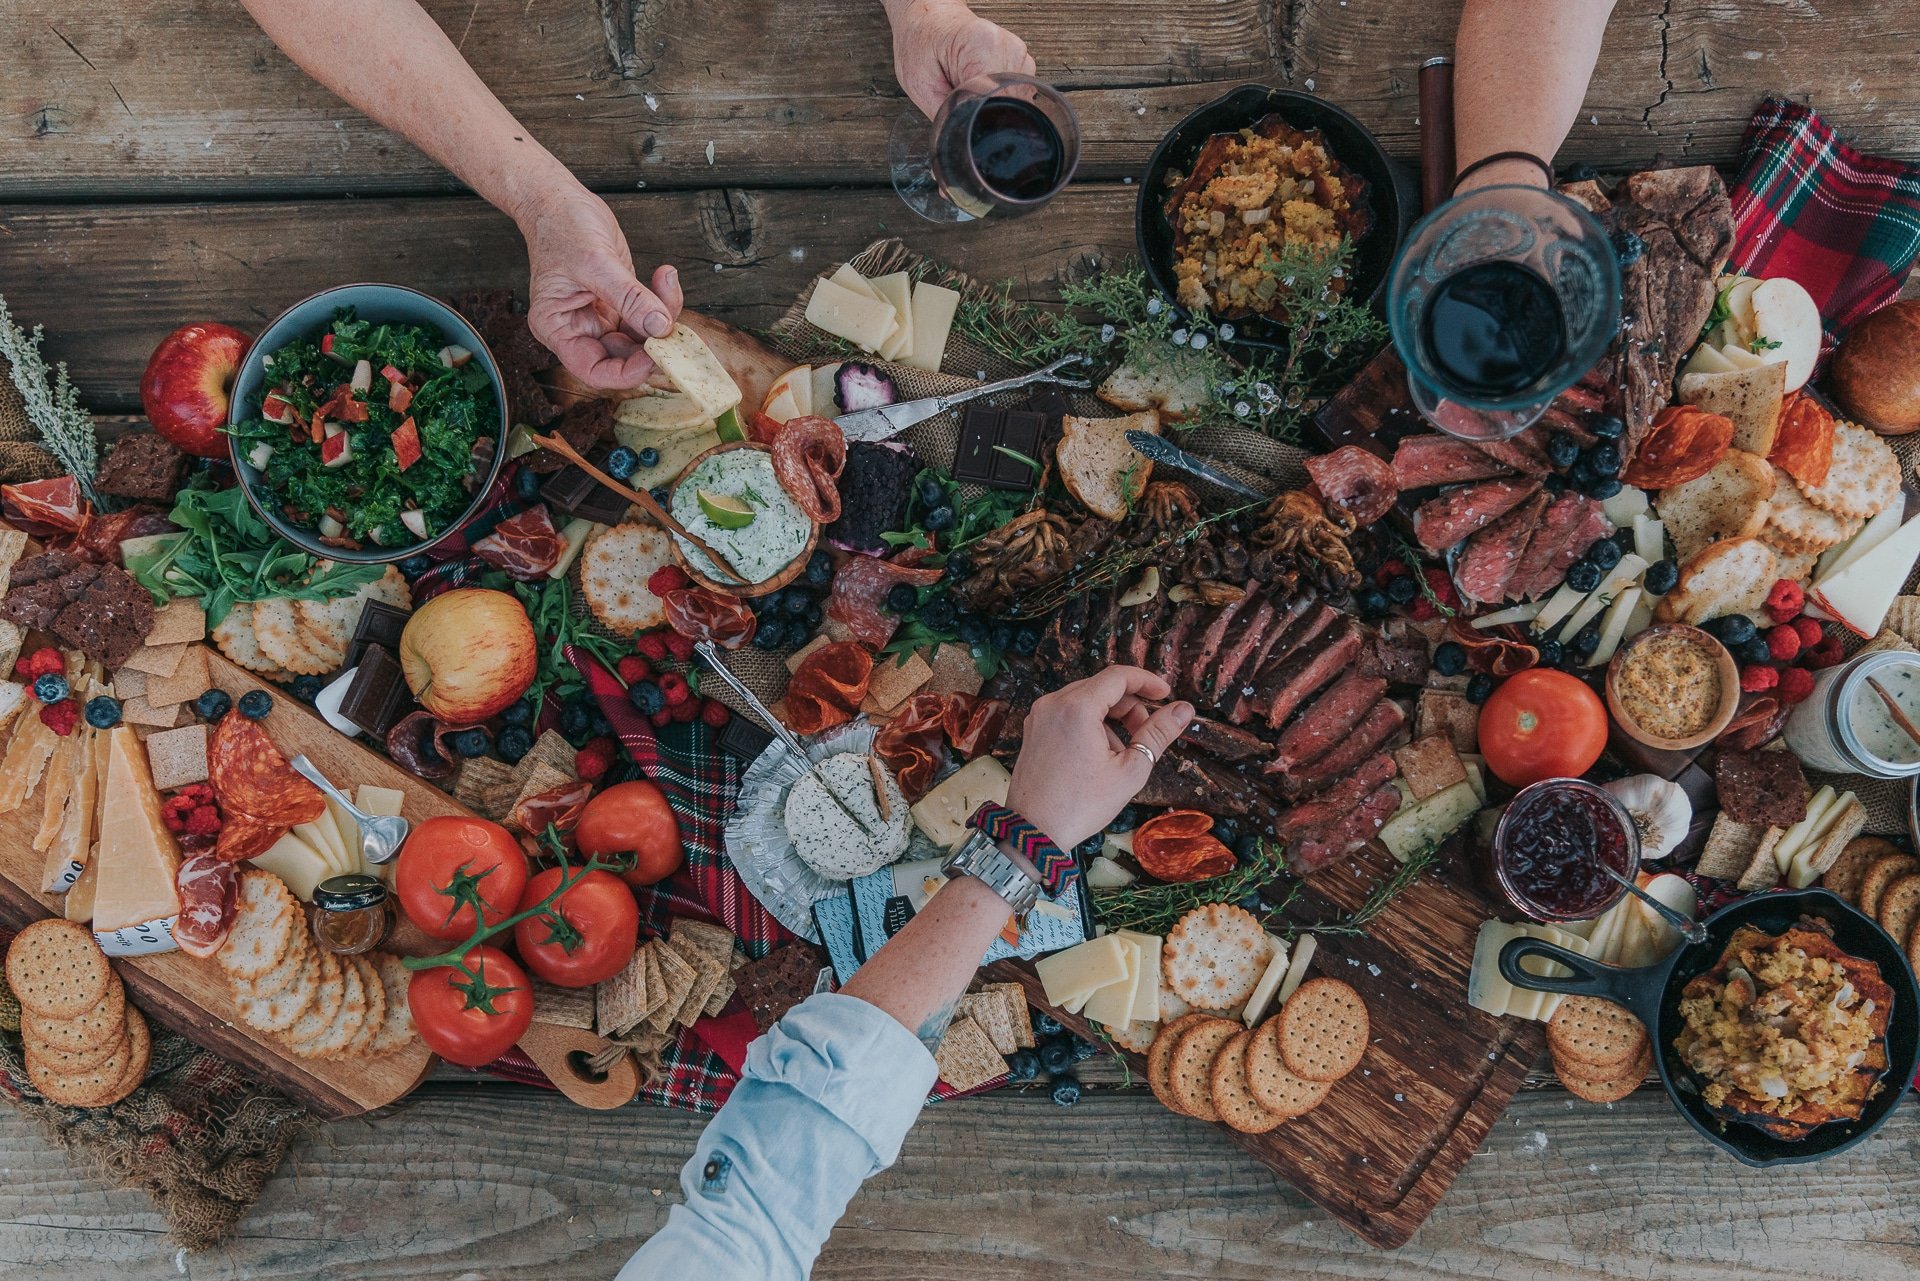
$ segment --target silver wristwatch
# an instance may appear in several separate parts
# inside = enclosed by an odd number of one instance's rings
[[[970,832],[959,848],[942,864],[941,872],[949,878],[964,875],[980,880],[1006,901],[1016,915],[1025,915],[1033,906],[1040,896],[1041,884],[1003,853],[995,840],[976,830]]]

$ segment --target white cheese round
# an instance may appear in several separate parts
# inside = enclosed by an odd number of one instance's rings
[[[671,497],[672,515],[691,533],[704,541],[751,583],[765,582],[787,567],[805,547],[812,532],[812,523],[778,482],[770,454],[760,450],[732,450],[715,454],[702,461],[675,489]],[[711,521],[699,506],[698,491],[743,500],[754,510],[753,519],[739,529],[725,529]],[[710,578],[725,580],[725,575],[702,551],[675,535],[680,548],[694,567]]]
[[[890,771],[881,768],[889,802],[889,817],[883,822],[875,798],[873,782],[864,753],[847,752],[826,758],[793,785],[785,806],[785,823],[799,857],[816,872],[827,878],[849,880],[885,867],[905,852],[910,838],[909,813],[905,799]],[[827,791],[827,782],[865,824],[855,823]]]

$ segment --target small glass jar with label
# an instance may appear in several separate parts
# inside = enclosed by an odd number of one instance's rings
[[[321,947],[337,955],[357,955],[372,951],[386,939],[394,923],[394,914],[388,887],[377,877],[365,874],[349,874],[327,878],[314,889],[313,900],[315,908],[312,925],[314,937]]]
[[[1884,650],[1857,655],[1848,662],[1818,672],[1811,695],[1793,709],[1782,733],[1786,744],[1808,769],[1830,773],[1856,773],[1882,779],[1920,776],[1920,746],[1899,723],[1902,717],[1911,725],[1920,726],[1920,653],[1906,650]],[[1898,718],[1888,706],[1889,698],[1901,710]]]

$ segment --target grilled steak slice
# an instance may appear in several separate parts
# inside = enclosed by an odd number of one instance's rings
[[[1354,727],[1351,733],[1312,764],[1281,780],[1283,791],[1292,796],[1311,795],[1336,782],[1375,753],[1386,747],[1405,726],[1407,715],[1400,703],[1391,699],[1381,699]]]
[[[1555,550],[1532,584],[1529,595],[1537,596],[1558,587],[1573,564],[1581,558],[1593,543],[1613,533],[1613,527],[1600,504],[1589,498],[1581,498],[1582,510],[1579,522],[1573,527],[1567,540]]]
[[[1235,763],[1263,759],[1271,753],[1272,747],[1266,740],[1248,730],[1206,716],[1196,716],[1179,739],[1180,746],[1228,763]]]
[[[1271,634],[1245,666],[1237,682],[1238,689],[1226,719],[1235,724],[1244,724],[1253,719],[1261,674],[1275,668],[1288,657],[1326,632],[1341,616],[1338,610],[1316,600],[1283,628]]]
[[[1323,756],[1358,723],[1386,691],[1387,681],[1355,668],[1349,670],[1310,702],[1281,736],[1274,753],[1265,768],[1268,773],[1293,773]]]
[[[1035,663],[1039,669],[1067,680],[1076,678],[1084,661],[1086,650],[1085,634],[1088,620],[1089,602],[1085,594],[1069,598],[1047,626],[1035,655]]]
[[[1371,634],[1359,660],[1359,670],[1384,679],[1389,685],[1419,686],[1425,683],[1430,666],[1427,640],[1408,619],[1393,618],[1387,620]]]
[[[1532,533],[1550,504],[1549,496],[1543,492],[1534,494],[1524,502],[1470,537],[1454,568],[1454,579],[1462,595],[1475,602],[1490,603],[1502,600]]]
[[[1289,839],[1335,824],[1378,788],[1391,782],[1399,771],[1391,755],[1383,752],[1369,756],[1353,773],[1317,799],[1291,807],[1277,826],[1277,835]]]
[[[1266,599],[1259,599],[1251,611],[1242,611],[1242,622],[1223,648],[1209,685],[1211,703],[1217,707],[1230,700],[1237,691],[1237,680],[1251,654],[1256,650],[1267,633],[1283,624],[1285,616]]]
[[[1532,584],[1541,577],[1554,555],[1566,541],[1583,518],[1589,499],[1568,490],[1552,501],[1533,530],[1509,578],[1506,590],[1506,599],[1529,597],[1534,594]]]
[[[1376,836],[1383,825],[1399,809],[1401,798],[1398,789],[1389,784],[1373,791],[1352,811],[1331,827],[1307,835],[1288,846],[1287,861],[1290,869],[1297,875],[1305,876],[1317,871],[1360,848]]]
[[[1544,439],[1530,429],[1508,440],[1473,441],[1474,446],[1505,466],[1529,476],[1545,476],[1552,468],[1545,447]]]
[[[1164,594],[1139,607],[1131,630],[1126,637],[1125,660],[1129,665],[1146,668],[1149,660],[1151,645],[1167,615],[1168,606]]]
[[[1280,665],[1269,682],[1255,698],[1266,697],[1265,717],[1268,726],[1277,729],[1310,697],[1356,660],[1363,646],[1364,635],[1359,625],[1348,618],[1330,630],[1325,645],[1299,651]]]
[[[1184,663],[1180,687],[1196,698],[1211,695],[1217,659],[1225,640],[1227,631],[1237,616],[1249,605],[1251,598],[1244,596],[1219,608],[1197,638],[1189,643],[1189,654]]]
[[[1437,434],[1404,436],[1397,444],[1391,465],[1401,491],[1509,476],[1513,470],[1471,442]]]
[[[1251,813],[1266,815],[1278,812],[1279,802],[1261,791],[1251,776],[1240,771],[1241,767],[1225,765],[1190,755],[1184,745],[1177,743],[1155,766],[1145,787],[1134,797],[1137,805],[1200,809],[1215,815],[1245,816]]]
[[[1515,478],[1481,481],[1444,492],[1421,505],[1413,515],[1414,534],[1422,547],[1430,553],[1439,554],[1528,500],[1541,486],[1537,480]]]
[[[1181,672],[1181,661],[1187,638],[1201,616],[1201,607],[1196,603],[1189,601],[1178,606],[1160,641],[1152,668],[1171,687],[1177,686]]]

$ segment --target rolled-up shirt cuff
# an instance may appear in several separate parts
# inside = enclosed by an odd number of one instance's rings
[[[766,1034],[749,1047],[743,1076],[750,1079],[782,1084],[811,1099],[862,1138],[873,1152],[875,1170],[891,1165],[937,1078],[937,1066],[925,1046],[896,1019],[864,1000],[836,993],[816,994],[791,1010]]]

